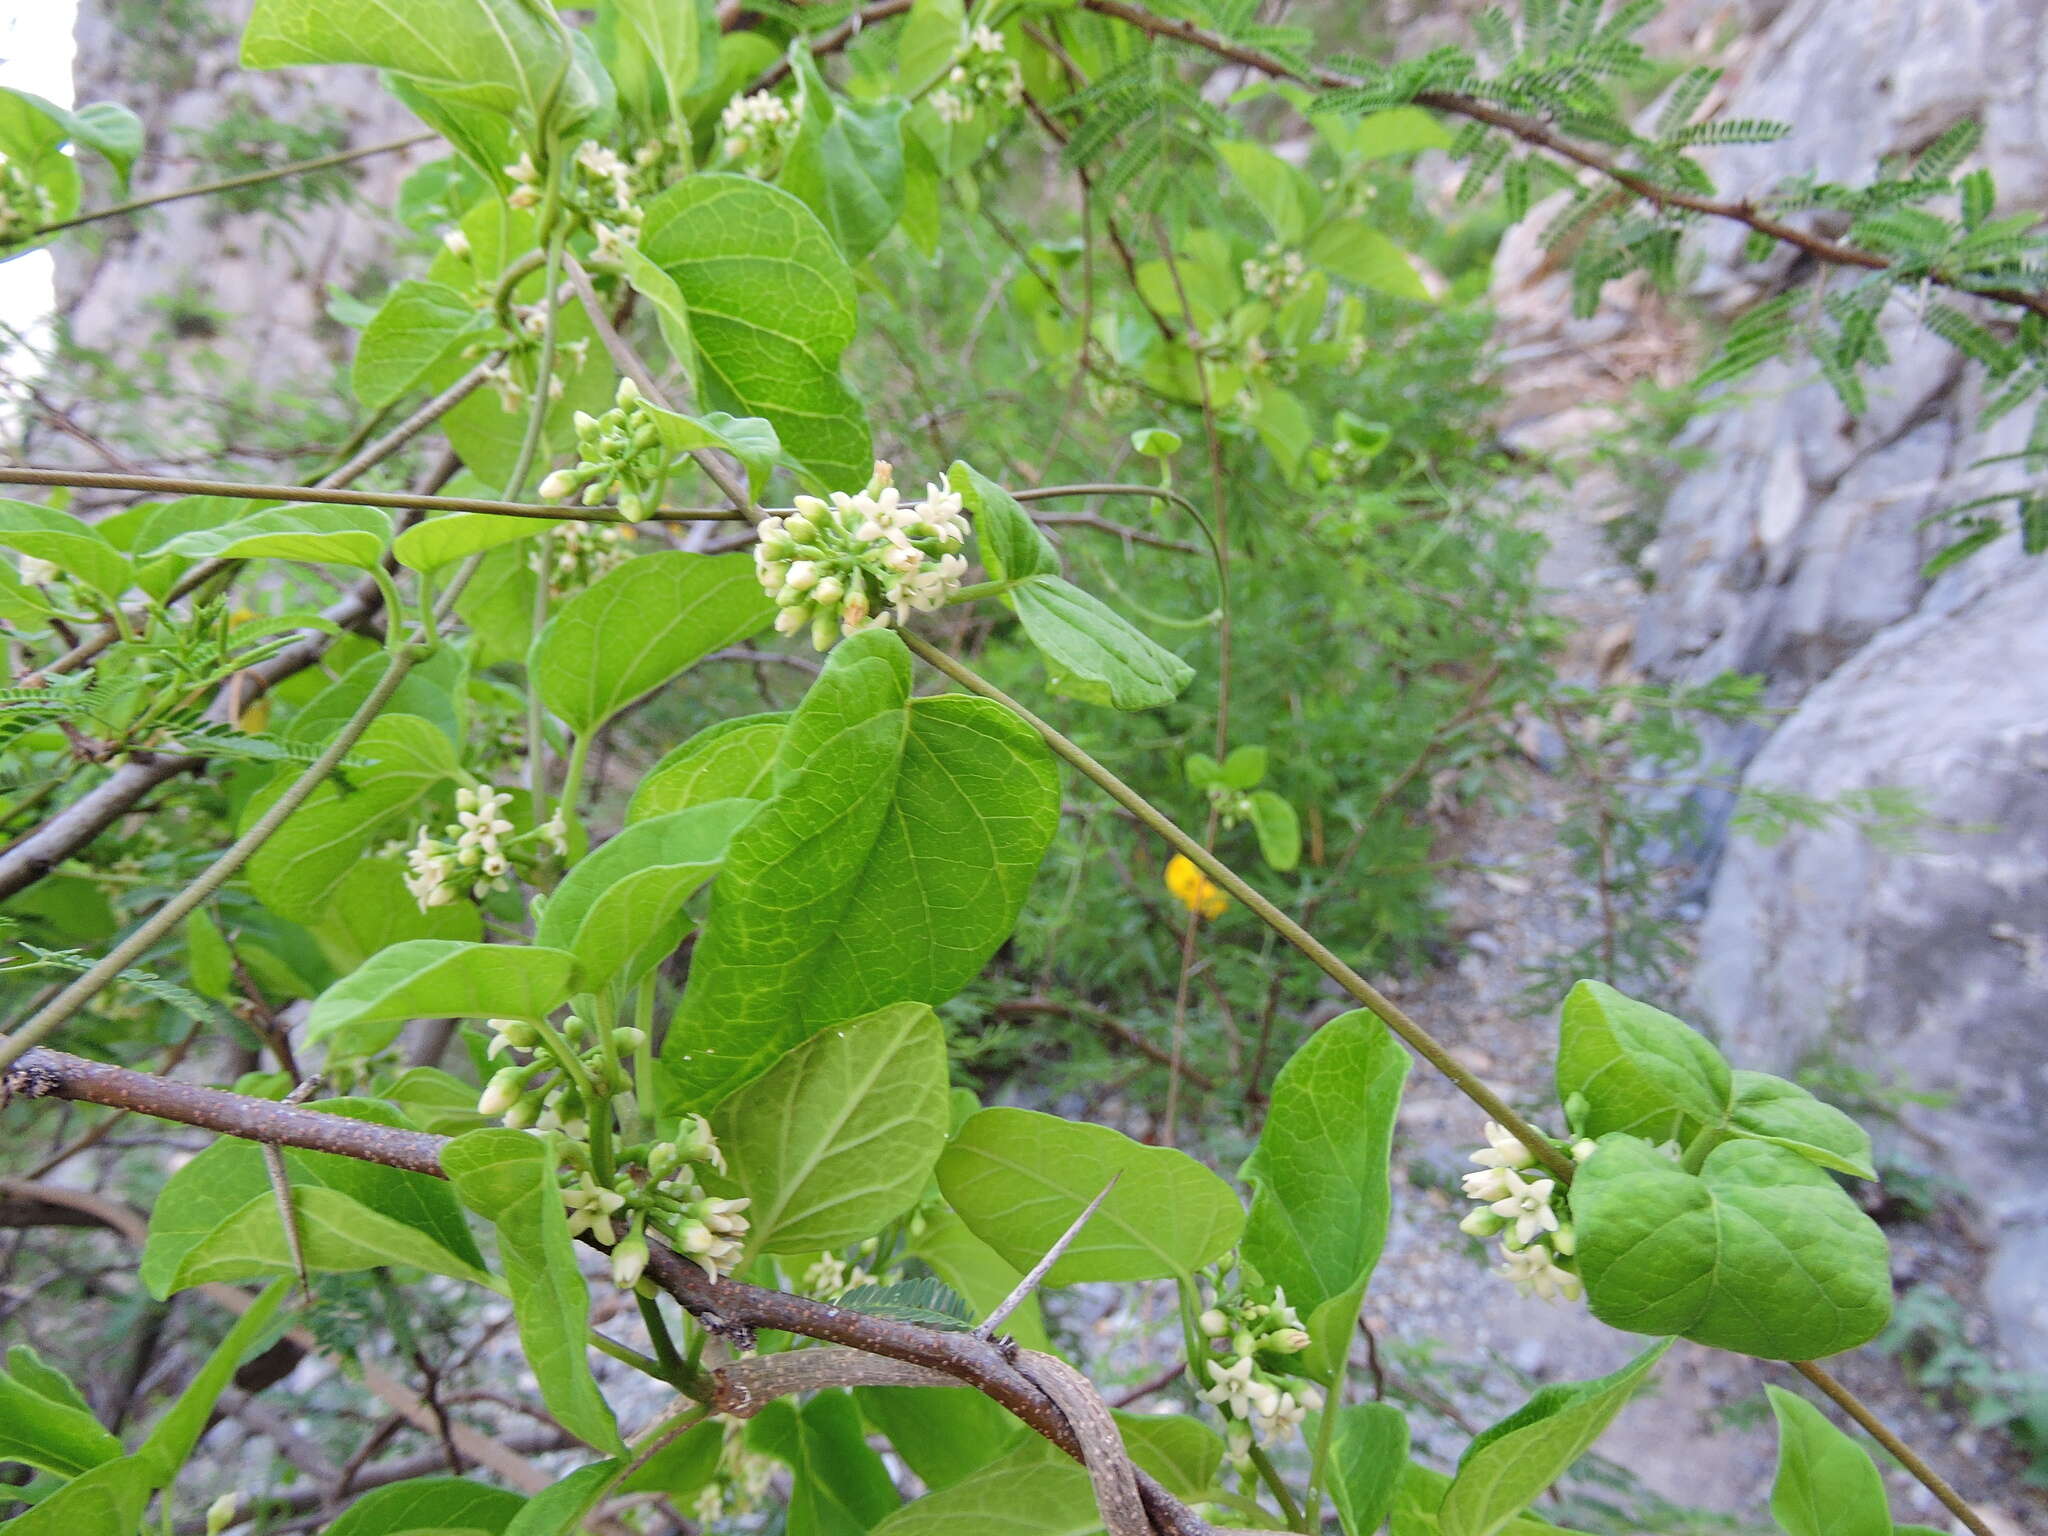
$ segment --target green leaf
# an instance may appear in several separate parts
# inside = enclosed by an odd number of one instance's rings
[[[770,1404],[747,1428],[747,1445],[789,1463],[794,1474],[786,1524],[786,1536],[860,1536],[898,1508],[899,1500],[881,1458],[867,1446],[858,1411],[850,1394],[837,1390],[818,1393],[800,1408],[786,1398]]]
[[[647,202],[639,250],[673,278],[687,303],[705,401],[735,414],[766,417],[791,455],[828,486],[855,487],[868,480],[873,456],[864,411],[838,374],[839,357],[855,334],[857,308],[851,271],[829,232],[803,203],[789,193],[734,174],[695,174]]]
[[[568,33],[544,8],[518,0],[257,0],[242,38],[241,63],[257,69],[326,64],[362,64],[408,76],[449,99],[509,115],[524,113],[527,124],[537,124],[571,63]]]
[[[590,1372],[587,1350],[589,1296],[569,1233],[553,1156],[546,1144],[525,1132],[486,1128],[459,1136],[442,1150],[441,1161],[463,1202],[496,1224],[500,1261],[511,1291],[523,1351],[540,1384],[542,1398],[557,1421],[590,1444],[613,1455],[623,1451],[616,1423]]]
[[[393,542],[393,553],[402,564],[416,571],[432,570],[500,546],[532,539],[563,525],[563,519],[512,517],[493,514],[459,512],[433,516],[400,533]]]
[[[973,1232],[1010,1263],[1027,1270],[1043,1256],[1115,1175],[1117,1185],[1047,1276],[1047,1284],[1172,1278],[1188,1275],[1227,1252],[1245,1225],[1236,1194],[1216,1175],[1177,1149],[1144,1146],[1111,1129],[1017,1108],[983,1109],[967,1122],[940,1158],[937,1177],[947,1201]]]
[[[347,973],[363,965],[369,958],[398,943],[421,938],[460,942],[477,942],[483,934],[479,908],[468,902],[456,902],[422,912],[404,884],[406,869],[396,856],[360,860],[335,889],[325,915],[306,926],[337,972]]]
[[[1298,865],[1301,851],[1301,835],[1297,816],[1290,802],[1273,791],[1259,790],[1249,796],[1250,817],[1265,862],[1276,871],[1291,871]]]
[[[909,652],[891,631],[870,630],[840,642],[785,730],[776,769],[776,794],[733,838],[663,1058],[686,1103],[704,1108],[765,1072],[777,1059],[817,1031],[898,1002],[942,1003],[974,976],[1008,935],[1058,819],[1058,772],[1039,737],[999,705],[957,694],[912,701]]]
[[[1817,1408],[1794,1394],[1769,1384],[1765,1387],[1778,1427],[1778,1467],[1770,1498],[1773,1517],[1787,1536],[1891,1536],[1894,1530],[1881,1473],[1859,1443],[1833,1425]]]
[[[716,874],[733,832],[758,810],[756,801],[722,800],[632,825],[576,863],[548,901],[535,933],[536,942],[575,956],[577,991],[597,991],[619,975],[638,954],[677,919],[687,898]]]
[[[1262,781],[1267,771],[1269,754],[1264,746],[1248,745],[1234,748],[1216,771],[1219,782],[1227,788],[1250,791]]]
[[[697,355],[692,337],[688,304],[675,280],[643,254],[635,243],[620,245],[616,258],[630,286],[654,306],[658,329],[674,360],[685,367],[693,367]]]
[[[8,155],[23,176],[38,187],[47,200],[51,222],[70,218],[78,209],[81,183],[76,164],[63,150],[74,129],[71,113],[32,93],[12,88],[0,88],[0,151]],[[9,258],[30,247],[27,243],[8,248]]]
[[[1582,981],[1573,987],[1563,1007],[1555,1085],[1560,1103],[1582,1095],[1587,1106],[1575,1131],[1596,1138],[1618,1130],[1659,1142],[1683,1136],[1688,1118],[1705,1125],[1720,1122],[1733,1095],[1731,1072],[1724,1058],[1705,1038],[1671,1015],[1629,998],[1602,982]]]
[[[1374,1536],[1392,1510],[1408,1456],[1409,1430],[1404,1413],[1392,1404],[1377,1402],[1339,1408],[1329,1468],[1329,1488],[1346,1536]]]
[[[413,1126],[435,1134],[452,1135],[493,1123],[492,1118],[481,1115],[476,1108],[479,1097],[477,1087],[441,1069],[430,1067],[415,1067],[404,1070],[382,1088],[382,1098],[395,1105]]]
[[[629,703],[680,674],[707,654],[759,632],[772,622],[774,610],[755,576],[751,557],[741,554],[713,557],[678,551],[664,551],[627,561],[561,605],[535,642],[531,661],[532,683],[549,709],[578,735],[588,735]]]
[[[628,825],[722,799],[766,800],[773,792],[773,766],[788,716],[782,713],[730,718],[707,728],[664,756],[639,782],[624,817]]]
[[[758,417],[737,418],[721,411],[697,418],[643,404],[643,407],[654,418],[662,444],[677,453],[709,448],[723,450],[738,460],[747,472],[751,493],[759,497],[783,451],[772,424]]]
[[[8,1369],[0,1372],[0,1461],[18,1462],[66,1477],[75,1476],[125,1453],[120,1441],[99,1424],[66,1380],[48,1367],[24,1344],[9,1350]]]
[[[1612,1374],[1592,1381],[1544,1386],[1522,1408],[1476,1436],[1464,1454],[1437,1516],[1443,1536],[1494,1536],[1585,1453],[1639,1387],[1648,1372],[1670,1346],[1668,1339],[1649,1348]]]
[[[1315,1340],[1327,1363],[1342,1364],[1352,1337],[1357,1302],[1384,1246],[1390,1210],[1389,1147],[1410,1057],[1376,1016],[1358,1009],[1323,1025],[1288,1061],[1274,1082],[1269,1113],[1257,1148],[1246,1163],[1241,1177],[1255,1190],[1243,1242],[1243,1256],[1264,1280],[1284,1286],[1290,1303],[1306,1318],[1332,1298],[1354,1297],[1335,1338]]]
[[[322,993],[307,1017],[303,1038],[310,1043],[346,1032],[347,1048],[358,1053],[376,1050],[394,1039],[403,1023],[415,1018],[466,1017],[543,1018],[569,997],[576,957],[560,948],[414,939],[384,949]]]
[[[1432,149],[1449,149],[1455,138],[1426,108],[1401,106],[1352,118],[1333,112],[1315,114],[1313,122],[1340,155],[1361,160],[1380,159]]]
[[[1890,1315],[1891,1289],[1886,1238],[1827,1173],[1790,1150],[1757,1141],[1730,1141],[1711,1150],[1696,1177],[1633,1135],[1613,1134],[1602,1139],[1572,1185],[1571,1202],[1578,1241],[1577,1263],[1595,1317],[1625,1331],[1682,1336],[1719,1348],[1770,1359],[1822,1358],[1865,1342],[1880,1331]]]
[[[295,505],[258,510],[227,524],[181,534],[153,552],[158,555],[231,558],[274,558],[370,569],[380,562],[391,532],[389,515],[368,507]]]
[[[293,1186],[293,1202],[306,1268],[314,1273],[343,1273],[387,1266],[409,1266],[477,1283],[489,1283],[486,1272],[458,1259],[410,1225],[392,1219],[348,1196],[328,1188]],[[296,1262],[274,1193],[267,1188],[201,1238],[184,1256],[170,1282],[172,1292],[207,1283],[296,1273]]]
[[[480,1533],[484,1536],[500,1536],[528,1501],[514,1493],[459,1477],[414,1478],[368,1492],[353,1501],[342,1515],[327,1527],[325,1536],[405,1536],[409,1533]]]
[[[470,295],[439,283],[409,278],[392,289],[360,337],[351,373],[351,385],[360,403],[373,410],[392,404],[421,383],[444,360],[457,353],[466,341],[485,332],[491,324]]]
[[[943,1206],[927,1206],[921,1215],[924,1228],[915,1238],[910,1250],[952,1289],[967,1299],[977,1313],[984,1315],[1010,1295],[1023,1273],[977,1237],[955,1213]],[[1051,1349],[1035,1294],[1012,1314],[1004,1330],[1025,1348]]]
[[[1348,282],[1403,298],[1427,303],[1434,302],[1406,255],[1393,242],[1360,219],[1344,218],[1325,223],[1310,239],[1305,252],[1309,260]]]
[[[962,1482],[1013,1448],[1028,1430],[982,1393],[968,1388],[863,1388],[855,1389],[855,1397],[865,1419],[889,1439],[896,1452],[929,1491],[938,1492]]]
[[[1801,1086],[1768,1074],[1738,1069],[1731,1074],[1735,1099],[1726,1124],[1735,1134],[1787,1148],[1820,1165],[1867,1180],[1876,1180],[1869,1135],[1843,1112],[1819,1100]]]
[[[705,33],[695,0],[680,4],[673,0],[611,0],[610,9],[618,21],[615,30],[632,38],[664,88],[661,93],[643,92],[651,117],[664,118],[670,113],[654,110],[664,107],[675,113],[695,83],[703,66],[702,49]],[[615,64],[613,71],[616,78],[622,73]]]
[[[819,1034],[720,1105],[711,1119],[736,1180],[749,1198],[750,1250],[784,1254],[833,1248],[873,1235],[919,1202],[946,1138],[950,1120],[945,1036],[930,1006],[905,1002]]]
[[[1116,1410],[1111,1413],[1134,1463],[1157,1479],[1169,1491],[1186,1502],[1197,1502],[1215,1488],[1226,1448],[1222,1438],[1202,1422],[1190,1416],[1140,1414]]]
[[[798,128],[777,178],[777,184],[803,201],[833,235],[848,261],[858,262],[879,245],[896,223],[904,201],[904,160],[900,133],[905,103],[895,100],[858,104],[834,99],[804,39],[793,40],[788,54],[798,89]]]
[[[244,1312],[152,1430],[134,1458],[159,1486],[170,1486],[190,1456],[212,1419],[219,1398],[247,1356],[268,1343],[272,1324],[290,1290],[290,1280],[279,1279],[267,1288]]]
[[[939,79],[949,68],[966,43],[965,11],[961,0],[914,0],[909,16],[896,36],[896,65],[900,93],[908,97]]]
[[[125,192],[133,165],[144,149],[145,133],[141,119],[128,107],[109,101],[99,101],[73,110],[69,115],[72,138],[78,144],[94,150],[109,162],[115,171],[120,188]]]
[[[1308,176],[1260,144],[1242,140],[1219,140],[1214,147],[1244,193],[1265,218],[1281,244],[1291,246],[1299,243],[1322,216],[1322,199]]]
[[[572,1536],[583,1529],[584,1518],[608,1487],[622,1464],[619,1458],[609,1458],[582,1466],[531,1496],[506,1528],[504,1536]]]
[[[256,1201],[270,1200],[273,1224],[277,1223],[273,1191],[260,1147],[223,1137],[176,1172],[164,1186],[152,1212],[139,1273],[150,1294],[161,1299],[180,1287],[179,1277],[189,1255],[214,1231]],[[285,1148],[281,1155],[294,1190],[331,1190],[389,1221],[409,1227],[464,1266],[480,1267],[483,1261],[455,1199],[442,1180],[341,1155]],[[404,1129],[405,1121],[391,1106],[368,1099],[335,1099],[308,1105],[312,1110]]]
[[[948,470],[947,485],[960,496],[970,516],[980,557],[993,580],[1016,580],[1039,575],[1058,576],[1060,567],[1053,545],[1006,489],[985,477],[964,461],[956,461]]]
[[[1193,669],[1176,655],[1158,645],[1089,594],[1057,577],[1036,575],[1007,594],[1025,630],[1047,664],[1049,682],[1056,691],[1086,701],[1127,709],[1154,708],[1172,701],[1193,678]]]
[[[159,1485],[138,1455],[105,1462],[66,1483],[25,1512],[0,1525],[10,1536],[79,1536],[87,1532],[122,1536],[137,1530],[148,1501]]]
[[[875,1526],[875,1536],[1098,1536],[1103,1526],[1087,1473],[1068,1460],[1048,1460],[1036,1447],[1025,1443],[990,1466],[940,1492],[930,1493]]]
[[[112,546],[100,532],[71,513],[25,502],[0,499],[0,547],[11,548],[26,556],[47,561],[108,599],[116,598],[133,583],[133,570],[128,558]]]

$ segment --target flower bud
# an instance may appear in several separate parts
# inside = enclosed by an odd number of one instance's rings
[[[538,495],[543,500],[553,501],[567,498],[575,492],[580,481],[574,471],[564,468],[555,470],[542,481],[538,489]]]
[[[807,560],[799,560],[790,564],[785,579],[785,586],[800,592],[809,590],[818,584],[821,574],[819,568],[815,562]]]
[[[208,1506],[205,1516],[205,1526],[206,1536],[217,1536],[237,1520],[241,1504],[241,1494],[235,1490],[223,1494]]]
[[[616,406],[622,410],[628,409],[639,404],[642,398],[640,390],[631,377],[621,377],[615,393]]]
[[[1230,1321],[1220,1309],[1212,1308],[1203,1312],[1198,1319],[1198,1328],[1204,1336],[1212,1339],[1222,1337],[1230,1331]]]
[[[1569,1257],[1576,1253],[1576,1239],[1574,1230],[1568,1222],[1559,1226],[1557,1230],[1550,1234],[1550,1242],[1553,1249],[1557,1254]]]
[[[1469,1235],[1483,1239],[1491,1237],[1506,1225],[1505,1220],[1484,1206],[1468,1214],[1459,1224],[1460,1229]]]
[[[524,1067],[507,1067],[497,1072],[489,1081],[478,1102],[477,1113],[488,1116],[506,1115],[519,1101],[528,1073]]]
[[[1307,1348],[1311,1341],[1308,1332],[1299,1328],[1281,1328],[1266,1337],[1265,1348],[1281,1353],[1297,1353]]]
[[[518,1099],[503,1115],[503,1123],[508,1128],[518,1130],[530,1129],[538,1122],[545,1097],[543,1090],[535,1089],[521,1095]]]
[[[611,1271],[614,1284],[623,1289],[631,1289],[637,1285],[648,1263],[649,1248],[644,1236],[637,1230],[633,1230],[611,1249]]]
[[[810,593],[811,599],[822,605],[836,604],[844,594],[844,585],[837,577],[828,575],[820,579]]]
[[[443,233],[442,242],[445,250],[451,255],[459,259],[467,260],[471,254],[471,245],[467,234],[459,228],[451,228]]]
[[[614,1042],[617,1049],[622,1052],[629,1053],[637,1051],[645,1045],[647,1038],[646,1031],[634,1026],[621,1026],[614,1030]]]
[[[1575,1163],[1584,1164],[1598,1149],[1597,1143],[1587,1137],[1574,1143],[1570,1150],[1570,1154]]]

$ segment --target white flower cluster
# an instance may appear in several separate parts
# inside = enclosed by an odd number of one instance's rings
[[[821,1300],[832,1301],[855,1287],[895,1282],[895,1275],[886,1281],[864,1267],[857,1257],[852,1263],[828,1252],[822,1255],[805,1270],[801,1284],[806,1294]],[[871,1239],[860,1246],[862,1254],[872,1254],[876,1246],[875,1241]]]
[[[630,525],[566,522],[554,530],[543,557],[543,545],[537,542],[529,553],[528,567],[546,576],[550,598],[561,598],[590,584],[627,559],[627,545],[638,536]]]
[[[465,891],[479,901],[494,891],[511,888],[512,859],[503,838],[515,831],[515,825],[502,814],[513,795],[484,786],[459,788],[456,795],[457,819],[443,828],[443,838],[434,837],[429,828],[422,827],[406,855],[407,867],[406,887],[422,911],[453,903]]]
[[[559,501],[576,494],[584,506],[597,506],[616,492],[620,511],[628,522],[637,522],[656,509],[674,456],[661,442],[658,422],[632,378],[622,378],[615,391],[615,405],[597,418],[579,410],[574,416],[579,456],[577,464],[551,472],[537,489],[542,500]]]
[[[1461,1230],[1479,1238],[1500,1237],[1503,1261],[1497,1272],[1512,1281],[1524,1296],[1535,1295],[1546,1301],[1577,1301],[1583,1294],[1582,1282],[1570,1263],[1577,1249],[1564,1194],[1554,1179],[1527,1175],[1539,1165],[1536,1155],[1520,1140],[1495,1122],[1487,1121],[1484,1132],[1489,1146],[1470,1156],[1481,1167],[1463,1177],[1463,1191],[1480,1205],[1460,1222]],[[1583,1161],[1595,1148],[1589,1140],[1572,1147],[1573,1159]]]
[[[0,153],[0,247],[10,246],[32,238],[52,218],[55,208],[50,196],[19,162],[4,153]]]
[[[1244,288],[1252,297],[1263,299],[1277,307],[1294,294],[1307,278],[1308,268],[1301,253],[1290,250],[1284,251],[1276,243],[1267,246],[1260,257],[1248,258],[1241,263],[1240,274]]]
[[[765,178],[773,175],[796,132],[798,122],[787,101],[765,90],[731,99],[720,116],[723,154],[748,173]]]
[[[976,25],[970,34],[967,48],[946,76],[944,84],[926,98],[942,121],[952,125],[970,121],[983,106],[996,101],[1012,107],[1022,101],[1024,90],[1023,72],[1017,60],[1008,54],[1003,35],[984,25]]]
[[[905,503],[891,483],[890,465],[878,461],[870,484],[856,495],[834,492],[829,502],[807,496],[795,497],[795,513],[786,519],[769,516],[759,526],[755,557],[758,578],[779,607],[776,630],[790,636],[808,627],[816,649],[828,649],[836,634],[851,635],[869,627],[906,622],[911,612],[937,610],[957,588],[969,565],[960,552],[970,531],[960,494],[928,483],[923,502]]]
[[[1254,1441],[1268,1445],[1298,1430],[1307,1413],[1322,1409],[1323,1395],[1312,1385],[1293,1385],[1282,1379],[1292,1374],[1290,1359],[1306,1349],[1311,1339],[1281,1288],[1276,1288],[1269,1302],[1242,1296],[1203,1311],[1197,1325],[1219,1356],[1202,1362],[1210,1385],[1199,1393],[1201,1400],[1219,1408],[1227,1416],[1226,1437],[1233,1465],[1245,1465]]]

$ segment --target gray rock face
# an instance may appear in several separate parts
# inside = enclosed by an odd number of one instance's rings
[[[1921,567],[1954,533],[1920,526],[1926,516],[2019,480],[2016,468],[1979,462],[2024,446],[2027,412],[1983,430],[1973,372],[1897,307],[1887,326],[1895,360],[1871,380],[1871,410],[1851,420],[1808,364],[1771,365],[1740,384],[1741,400],[1692,429],[1711,462],[1678,485],[1650,556],[1657,582],[1638,623],[1638,662],[1658,676],[1696,680],[1730,669],[1765,675],[1771,700],[1792,710],[1774,732],[1733,732],[1714,745],[1755,783],[1824,797],[1881,785],[1915,790],[1940,823],[1996,831],[1934,831],[1921,855],[1887,854],[1852,829],[1797,830],[1775,849],[1731,840],[1715,875],[1700,936],[1697,1009],[1741,1062],[1784,1072],[1821,1056],[1956,1098],[1951,1109],[1907,1111],[1921,1154],[1970,1190],[1992,1248],[1986,1295],[2015,1364],[2048,1369],[2048,1163],[2037,1130],[2048,1118],[2048,561],[2026,559],[2010,537],[1929,582]],[[1795,0],[1770,14],[1725,113],[1791,119],[1800,131],[1782,144],[1727,151],[1714,168],[1725,192],[1742,195],[1808,165],[1830,178],[1864,178],[1880,155],[1918,150],[1958,117],[1976,115],[2004,208],[2039,206],[2048,187],[2048,5],[2041,0]],[[1702,292],[1730,305],[1753,300],[1771,283],[1812,281],[1789,261],[1736,275],[1728,264],[1740,231],[1711,234]]]

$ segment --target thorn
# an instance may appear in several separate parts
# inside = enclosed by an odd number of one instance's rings
[[[975,1336],[984,1340],[990,1339],[998,1327],[1035,1291],[1046,1275],[1106,1200],[1122,1176],[1119,1170],[1011,1292],[974,1330]]]

